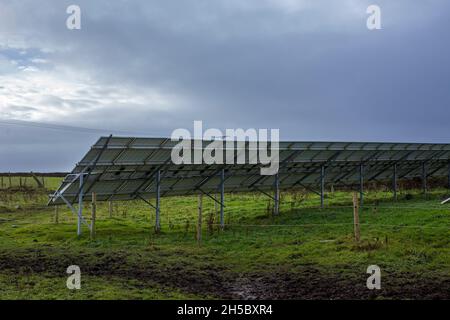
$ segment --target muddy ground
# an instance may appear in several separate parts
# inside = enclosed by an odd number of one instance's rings
[[[79,265],[83,273],[90,276],[109,277],[117,277],[125,279],[138,279],[141,287],[154,286],[179,289],[184,292],[224,299],[387,299],[450,299],[450,280],[438,275],[431,275],[390,272],[382,273],[382,290],[367,290],[366,285],[367,274],[358,267],[341,265],[332,272],[309,265],[297,267],[292,270],[283,266],[268,269],[263,272],[245,272],[237,273],[217,264],[209,258],[204,261],[199,256],[195,265],[190,264],[192,257],[183,257],[183,252],[177,253],[177,260],[161,251],[149,252],[131,256],[125,251],[82,253],[67,252],[52,248],[42,248],[33,250],[0,251],[0,273],[5,274],[13,273],[17,275],[40,274],[59,276],[67,276],[65,272],[68,265]]]

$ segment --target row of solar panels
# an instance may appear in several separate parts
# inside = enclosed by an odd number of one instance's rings
[[[248,156],[245,164],[186,164],[176,165],[171,162],[171,150],[176,143],[168,139],[146,138],[114,138],[102,137],[91,149],[76,166],[71,175],[66,178],[59,189],[66,199],[72,203],[77,202],[80,189],[78,181],[72,183],[77,174],[83,173],[84,180],[83,191],[89,201],[90,193],[95,192],[99,201],[114,200],[129,200],[141,197],[149,198],[154,196],[156,188],[156,171],[161,170],[161,196],[192,194],[202,191],[210,193],[217,192],[221,180],[220,176],[221,170],[225,169],[225,192],[237,192],[272,189],[275,180],[275,176],[261,176],[260,169],[262,165],[249,163]],[[322,168],[324,167],[324,179],[326,183],[349,185],[359,183],[362,163],[364,181],[388,180],[393,177],[395,164],[398,179],[408,179],[422,176],[424,168],[428,177],[447,176],[449,172],[450,144],[406,144],[376,143],[280,142],[279,147],[279,183],[281,189],[304,187],[316,188],[320,185]],[[63,200],[59,198],[51,204],[61,204]],[[202,142],[204,148],[209,142]],[[248,145],[244,151],[249,152]]]
[[[392,143],[370,142],[312,142],[290,141],[281,141],[279,144],[281,149],[286,149],[319,150],[450,150],[450,144],[416,143]],[[101,137],[93,146],[92,148],[103,148],[106,142],[108,142],[108,148],[140,148],[149,149],[166,147],[171,148],[179,142],[173,141],[169,138],[147,138],[125,137]],[[202,140],[204,146],[210,143],[210,141]]]
[[[450,145],[444,144],[401,144],[379,143],[341,143],[313,142],[309,143],[293,142],[281,142],[278,149],[279,153],[279,161],[300,162],[320,162],[332,160],[335,162],[342,161],[395,160],[411,160],[448,159],[450,154]],[[108,143],[108,147],[104,149],[109,138],[101,138],[86,155],[76,167],[74,172],[80,172],[100,155],[96,166],[131,165],[160,164],[165,163],[170,156],[173,148],[177,143],[168,139],[146,138],[112,138]],[[257,153],[249,150],[251,146],[247,145],[244,150],[239,149],[234,151],[234,155],[240,152],[245,151],[247,163],[257,160]],[[230,151],[224,148],[222,158],[226,160],[226,153]],[[208,145],[209,141],[203,141],[202,151]]]

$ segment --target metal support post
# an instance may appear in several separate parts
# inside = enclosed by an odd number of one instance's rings
[[[82,220],[83,200],[83,174],[80,174],[79,177],[79,186],[80,184],[78,207],[77,226],[77,235],[80,236],[82,232],[81,228]]]
[[[397,185],[398,187],[397,178],[397,164],[394,164],[393,169],[393,190],[394,200],[397,201]]]
[[[160,171],[159,169],[156,173],[156,202],[155,209],[156,213],[155,222],[155,232],[157,232],[157,233],[161,230],[160,219],[160,184],[161,180]]]
[[[225,226],[224,215],[224,192],[225,174],[225,169],[223,169],[221,170],[220,189],[220,225],[223,230]]]
[[[450,189],[450,161],[448,164],[448,184],[447,188]]]
[[[274,195],[274,215],[278,215],[279,213],[279,176],[278,171],[275,175],[275,179],[274,188],[275,186]]]
[[[422,190],[425,195],[427,192],[427,170],[425,162],[423,162],[422,165]]]
[[[364,166],[361,162],[359,170],[360,186],[359,190],[360,194],[360,207],[362,207],[364,202]]]
[[[324,206],[324,201],[325,183],[325,168],[322,164],[321,168],[320,181],[320,195],[321,207],[323,210]]]

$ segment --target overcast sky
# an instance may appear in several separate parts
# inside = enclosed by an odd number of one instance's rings
[[[450,118],[450,2],[446,0],[256,0],[92,1],[0,0],[0,171],[69,171],[101,134],[168,136],[176,128],[192,129],[194,120],[202,120],[207,128],[279,128],[282,140],[317,140],[450,142],[449,122]],[[367,30],[367,8],[371,3],[381,6],[382,30]],[[81,30],[68,30],[66,9],[71,3],[81,6]],[[97,129],[87,130],[56,126],[49,128],[38,123]]]

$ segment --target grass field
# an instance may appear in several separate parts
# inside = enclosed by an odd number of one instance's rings
[[[223,232],[217,226],[217,212],[213,201],[204,196],[202,241],[199,245],[195,239],[197,218],[197,196],[164,198],[161,205],[162,233],[154,234],[154,210],[143,202],[122,202],[114,204],[113,217],[109,217],[107,203],[98,203],[97,236],[91,241],[87,227],[79,239],[76,235],[76,219],[67,208],[60,207],[57,224],[54,208],[46,206],[48,190],[7,188],[0,191],[0,299],[178,299],[219,298],[340,299],[345,298],[368,299],[421,299],[450,298],[450,207],[438,203],[449,191],[442,189],[432,190],[426,197],[415,190],[401,191],[398,201],[393,201],[390,192],[368,190],[365,195],[365,206],[360,211],[361,229],[361,241],[356,244],[353,234],[353,210],[351,204],[351,193],[339,191],[327,194],[325,210],[318,209],[319,200],[316,195],[302,192],[282,193],[280,216],[272,217],[270,200],[262,194],[227,194],[225,211],[227,227]],[[82,286],[81,290],[67,290],[66,285],[66,268],[70,265],[80,265]],[[367,267],[374,264],[381,268],[382,290],[366,289]],[[51,190],[58,186],[60,178],[46,178],[46,187]],[[85,215],[89,217],[89,205],[86,203]]]

